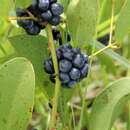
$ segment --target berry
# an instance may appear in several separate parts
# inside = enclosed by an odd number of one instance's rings
[[[84,59],[82,55],[81,54],[77,54],[74,59],[73,62],[74,67],[81,68],[83,67],[84,63]]]
[[[51,5],[52,3],[56,3],[58,1],[56,0],[50,0]]]
[[[66,85],[69,87],[75,86],[74,85],[78,82],[71,80],[73,81],[71,81]]]
[[[72,80],[76,80],[80,79],[80,76],[81,74],[79,70],[75,68],[72,68],[71,72],[70,70],[70,76]]]
[[[52,31],[53,36],[54,40],[59,40],[61,38],[61,34],[60,31],[55,28],[53,28]]]
[[[34,24],[32,25],[34,26],[28,26],[28,29],[27,27],[26,32],[30,35],[38,35],[40,32],[40,27],[38,25]]]
[[[55,15],[61,15],[63,12],[63,6],[62,5],[58,3],[55,3],[51,5],[51,10],[54,16]]]
[[[59,64],[59,70],[62,72],[69,72],[72,67],[72,63],[69,61],[65,59],[64,59],[60,61]]]
[[[61,19],[61,17],[59,16],[53,16],[51,20],[48,22],[51,24],[55,26],[56,26],[60,23]]]
[[[63,53],[64,58],[69,59],[67,60],[72,60],[74,55],[74,54],[71,50],[67,50],[67,51]]]
[[[52,14],[51,11],[47,10],[47,11],[42,13],[41,16],[42,19],[46,21],[50,20],[52,18]]]
[[[53,64],[51,59],[49,59],[45,61],[44,64],[44,68],[45,72],[49,74],[53,74],[54,72]]]
[[[20,17],[27,15],[27,13],[25,9],[17,8],[16,10],[16,14],[19,18]]]
[[[63,85],[64,84],[69,83],[70,79],[68,74],[64,73],[60,73],[60,79]]]
[[[41,11],[43,11],[43,12],[48,10],[50,2],[48,1],[50,0],[38,0],[38,6]]]
[[[81,70],[81,75],[82,77],[86,77],[88,74],[88,64],[85,64],[83,68]]]
[[[69,44],[65,44],[61,46],[56,50],[56,51],[58,63],[59,71],[59,78],[63,87],[70,88],[74,85],[80,81],[84,78],[87,77],[88,73],[88,56],[86,54],[82,53],[81,52],[79,48],[71,48],[73,47]],[[55,80],[55,75],[53,66],[52,61],[52,57],[51,57],[45,62],[44,67],[46,72],[50,74],[50,79],[54,84]],[[50,62],[51,60],[51,65],[49,62],[48,64],[48,60]],[[49,71],[52,70],[54,71]]]

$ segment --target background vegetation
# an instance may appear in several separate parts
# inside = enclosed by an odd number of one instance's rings
[[[60,0],[65,9],[64,18],[66,18],[67,28],[65,28],[65,24],[62,24],[58,27],[64,32],[69,31],[72,38],[71,44],[75,47],[79,47],[90,56],[90,70],[88,78],[81,82],[71,89],[60,88],[60,92],[58,98],[58,109],[56,115],[56,124],[53,130],[57,129],[58,130],[130,130],[130,105],[129,101],[130,91],[130,48],[130,0]],[[16,16],[15,11],[16,7],[26,7],[31,4],[31,0],[1,0],[0,9],[0,126],[0,130],[22,130],[36,128],[39,130],[46,130],[50,127],[51,110],[51,106],[53,106],[53,96],[55,92],[54,84],[51,84],[43,69],[43,62],[48,56],[48,39],[45,31],[42,31],[39,36],[28,36],[23,29],[19,28],[16,21],[9,19]],[[107,46],[101,43],[101,38],[103,38],[107,35],[111,37],[106,40]]]

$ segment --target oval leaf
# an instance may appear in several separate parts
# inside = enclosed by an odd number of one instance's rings
[[[124,78],[115,82],[110,85],[100,94],[98,96],[95,101],[93,105],[92,112],[90,116],[90,120],[89,124],[90,130],[110,130],[112,125],[112,124],[118,115],[120,114],[121,110],[125,104],[126,102],[130,97],[130,78]]]
[[[97,0],[71,0],[71,1],[68,7],[67,14],[69,29],[72,35],[73,40],[75,44],[87,44],[85,43],[91,41],[93,37],[95,34],[96,27],[97,15],[98,10],[97,9]]]
[[[125,2],[125,5],[121,11],[120,15],[118,19],[115,32],[116,40],[117,42],[121,43],[123,40],[126,34],[127,35],[130,31],[130,18],[129,20],[130,16],[130,0],[127,0],[126,4]]]
[[[6,63],[0,67],[0,122],[1,130],[24,130],[26,129],[30,118],[31,118],[32,110],[34,102],[35,79],[34,72],[32,65],[29,61],[24,58],[16,58]]]

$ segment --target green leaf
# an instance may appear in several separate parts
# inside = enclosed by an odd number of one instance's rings
[[[12,37],[9,39],[17,54],[17,56],[21,56],[25,57],[30,60],[34,67],[35,72],[36,76],[36,86],[43,88],[47,91],[49,95],[53,94],[53,88],[51,83],[50,83],[48,75],[44,72],[43,65],[44,60],[48,58],[48,52],[47,47],[48,49],[47,39],[45,37],[41,36],[37,36],[33,37],[35,36],[21,35],[17,35],[19,36]]]
[[[121,111],[124,106],[130,98],[130,78],[123,78],[121,79],[116,81],[111,84],[102,92],[98,95],[92,107],[92,112],[90,116],[89,129],[92,130],[110,130],[113,122],[114,122],[118,115],[121,114]]]
[[[7,19],[7,18],[9,14],[10,9],[13,7],[13,0],[1,0],[0,3],[1,3],[0,6],[0,17],[3,18],[3,17]]]
[[[34,71],[32,65],[29,61],[24,58],[15,58],[4,64],[0,67],[0,114],[1,112],[0,119],[0,124],[1,130],[24,130],[26,129],[32,114],[32,110],[34,102],[35,82],[35,78]]]
[[[115,52],[111,49],[108,49],[103,52],[105,54],[114,60],[118,62],[117,63],[127,68],[128,70],[130,67],[130,62],[124,57]],[[99,50],[105,47],[105,46],[100,43],[97,41],[94,42],[96,43],[92,42],[90,44],[92,47],[95,43],[95,46],[96,50]]]
[[[122,10],[121,11],[120,15],[118,19],[115,32],[116,40],[117,42],[121,43],[123,40],[126,34],[127,35],[130,31],[130,18],[129,20],[130,16],[130,0],[127,0]]]
[[[69,5],[68,7],[67,14],[69,30],[70,30],[74,44],[78,45],[78,44],[82,45],[87,43],[90,41],[91,41],[95,34],[96,27],[97,15],[98,9],[97,4],[97,0],[72,0]]]
[[[28,7],[30,4],[31,6],[32,0],[16,0],[15,5],[17,7]]]

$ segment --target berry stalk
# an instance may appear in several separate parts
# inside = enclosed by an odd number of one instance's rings
[[[51,25],[48,24],[46,27],[47,32],[48,36],[48,42],[50,49],[51,53],[54,66],[54,70],[55,70],[56,77],[55,82],[56,80],[55,86],[55,90],[52,104],[53,106],[51,114],[51,118],[49,128],[49,130],[51,130],[55,128],[56,122],[57,111],[58,99],[60,89],[60,85],[59,74],[58,63],[56,53],[55,46],[53,42],[54,41],[53,38]]]

